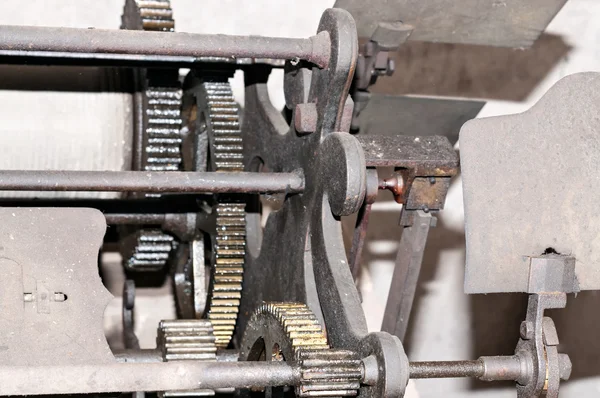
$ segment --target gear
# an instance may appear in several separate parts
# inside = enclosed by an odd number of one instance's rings
[[[162,269],[165,266],[171,252],[176,245],[175,239],[170,235],[164,233],[160,230],[156,229],[136,230],[134,237],[128,239],[135,239],[135,244],[123,245],[129,248],[124,250],[124,258],[126,258],[125,267],[130,270],[135,271],[154,271]]]
[[[141,169],[149,171],[179,171],[182,166],[182,140],[180,133],[182,122],[181,114],[182,94],[177,71],[161,71],[160,76],[149,71],[143,71],[139,74],[143,81],[143,116],[144,136],[142,140]],[[164,268],[176,243],[173,237],[159,230],[151,229],[142,229],[136,232],[138,244],[123,253],[126,268],[133,271],[159,271]],[[173,14],[169,0],[127,0],[122,17],[122,29],[174,32]],[[155,197],[160,195],[153,194],[145,196]]]
[[[227,347],[233,335],[238,315],[241,296],[245,256],[246,236],[245,203],[218,202],[215,208],[216,216],[216,234],[213,238],[213,274],[208,305],[207,317],[213,324],[217,347]],[[210,148],[209,152],[210,160],[209,168],[217,172],[235,172],[244,170],[242,137],[239,119],[239,108],[234,98],[230,84],[226,81],[209,81],[201,84],[197,99],[200,112],[202,133],[208,133]]]
[[[164,362],[185,360],[202,361],[216,361],[216,348],[212,325],[209,320],[178,320],[160,321],[157,338],[157,347],[161,350]],[[185,397],[208,396],[214,395],[214,391],[210,390],[186,390],[184,391],[169,391],[160,394],[165,397]]]
[[[264,303],[255,312],[247,325],[242,344],[241,360],[254,360],[289,361],[298,363],[301,373],[301,383],[296,388],[296,395],[300,397],[333,397],[357,395],[362,375],[361,361],[357,354],[351,351],[331,349],[328,345],[326,335],[316,317],[308,307],[301,303]]]

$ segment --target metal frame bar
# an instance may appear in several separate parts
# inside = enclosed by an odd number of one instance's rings
[[[252,194],[271,193],[298,193],[304,191],[304,178],[298,173],[264,173],[242,172],[221,173],[211,172],[157,172],[135,171],[54,171],[46,170],[42,171],[26,170],[2,170],[0,174],[0,190],[27,191],[95,191],[106,192],[110,191],[125,192],[170,193],[248,193]]]
[[[285,38],[184,33],[174,32],[159,32],[51,27],[15,26],[0,26],[0,63],[4,57],[21,57],[25,59],[40,57],[70,58],[71,61],[79,60],[91,65],[97,59],[105,63],[109,61],[121,64],[129,62],[168,62],[175,62],[179,59],[189,62],[201,62],[203,58],[223,58],[227,59],[250,58],[293,59],[310,61],[320,67],[327,67],[330,56],[330,42],[328,33],[323,33],[307,38]]]
[[[297,385],[300,380],[300,371],[286,362],[206,362],[183,361],[179,362],[143,363],[119,363],[88,365],[67,365],[22,367],[8,366],[0,366],[0,396],[21,395],[84,394],[106,392],[161,391],[183,390],[255,387]]]

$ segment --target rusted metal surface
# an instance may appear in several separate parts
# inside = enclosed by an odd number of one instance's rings
[[[152,32],[140,31],[21,26],[0,26],[0,59],[14,55],[37,57],[36,52],[53,53],[57,56],[66,53],[68,57],[75,59],[79,57],[89,60],[102,55],[115,61],[132,59],[140,61],[146,60],[150,61],[162,57],[191,57],[200,61],[202,57],[219,57],[232,59],[243,58],[274,58],[304,60],[325,68],[329,61],[329,36],[326,32],[306,39],[277,38],[271,37],[215,35],[172,32]]]
[[[422,210],[426,211],[443,209],[447,192],[450,186],[451,178],[449,177],[426,177],[417,177],[410,183],[410,189],[405,198],[405,210]]]
[[[181,390],[212,389],[232,387],[239,388],[297,385],[300,379],[300,370],[284,362],[214,362],[180,361],[179,362],[145,363],[121,363],[72,366],[68,365],[15,367],[7,366],[0,366],[0,396],[16,395],[84,394],[106,392],[164,391]]]
[[[364,150],[367,167],[393,167],[410,169],[415,176],[450,176],[455,175],[458,169],[458,156],[446,137],[439,136],[417,137],[397,135],[393,136],[372,135],[362,136],[356,136]]]
[[[383,180],[379,181],[379,189],[383,189],[388,190],[394,195],[395,200],[399,203],[403,203],[404,196],[406,187],[405,188],[404,176],[399,173],[393,176]]]
[[[297,173],[254,173],[246,172],[224,173],[200,172],[157,172],[135,171],[116,172],[104,171],[66,171],[2,170],[0,174],[0,190],[45,191],[108,191],[131,192],[164,193],[295,193],[302,192],[304,187],[304,178]]]

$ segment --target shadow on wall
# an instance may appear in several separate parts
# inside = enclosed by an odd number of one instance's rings
[[[543,33],[530,49],[516,49],[486,46],[434,43],[412,41],[406,42],[394,56],[396,71],[392,77],[381,78],[371,91],[375,93],[400,95],[409,94],[479,98],[519,101],[524,100],[556,64],[564,58],[571,49],[560,36]]]
[[[131,71],[124,68],[98,67],[63,66],[13,65],[0,65],[0,90],[48,91],[67,92],[131,92],[133,85]]]

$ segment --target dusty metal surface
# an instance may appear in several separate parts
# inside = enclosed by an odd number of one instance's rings
[[[0,208],[0,238],[2,242],[0,264],[0,297],[3,309],[0,315],[0,359],[3,364],[10,364],[12,372],[20,373],[14,366],[102,365],[115,362],[106,340],[102,326],[105,307],[112,297],[101,282],[97,264],[98,254],[106,228],[104,218],[99,211],[91,209],[53,208],[6,208]],[[21,378],[21,383],[30,383],[31,379]]]
[[[600,273],[596,265],[600,260],[600,241],[595,238],[600,232],[600,219],[596,211],[596,198],[600,192],[597,172],[600,168],[600,122],[594,110],[600,99],[600,73],[580,73],[562,79],[531,109],[521,114],[473,120],[464,125],[460,135],[467,246],[465,290],[469,293],[514,292],[527,292],[529,276],[528,256],[537,257],[549,249],[557,253],[576,257],[575,272],[581,290],[600,289]]]
[[[359,37],[371,38],[380,22],[401,22],[414,26],[414,31],[408,40],[489,45],[511,47],[530,47],[567,0],[520,0],[516,1],[474,0],[463,1],[445,0],[424,1],[420,0],[382,0],[365,2],[361,0],[337,0],[334,6],[349,10],[357,22]]]
[[[96,58],[112,59],[116,61],[133,59],[150,63],[159,56],[174,57],[186,57],[265,58],[299,59],[308,61],[325,68],[329,61],[329,35],[323,34],[305,39],[297,39],[251,36],[210,35],[171,32],[155,32],[124,30],[115,30],[17,26],[0,26],[0,49],[2,58],[13,56],[29,56],[34,57],[53,52],[55,57],[61,57],[65,53],[71,60],[79,58],[88,62]]]
[[[410,376],[412,379],[427,378],[442,378],[465,377],[480,377],[484,374],[485,368],[483,362],[480,360],[467,360],[463,361],[450,361],[428,362],[410,362]]]
[[[182,172],[178,173],[164,172],[130,171],[123,172],[93,171],[1,170],[0,175],[0,190],[47,191],[102,191],[168,193],[297,193],[303,191],[304,181],[301,175],[292,172],[288,173],[251,173],[243,172],[220,174],[209,172]]]
[[[356,136],[365,153],[365,159],[368,167],[393,167],[411,169],[414,176],[450,176],[456,174],[458,167],[458,157],[446,137],[436,136],[418,137],[394,135],[396,136],[368,135],[366,136]]]

